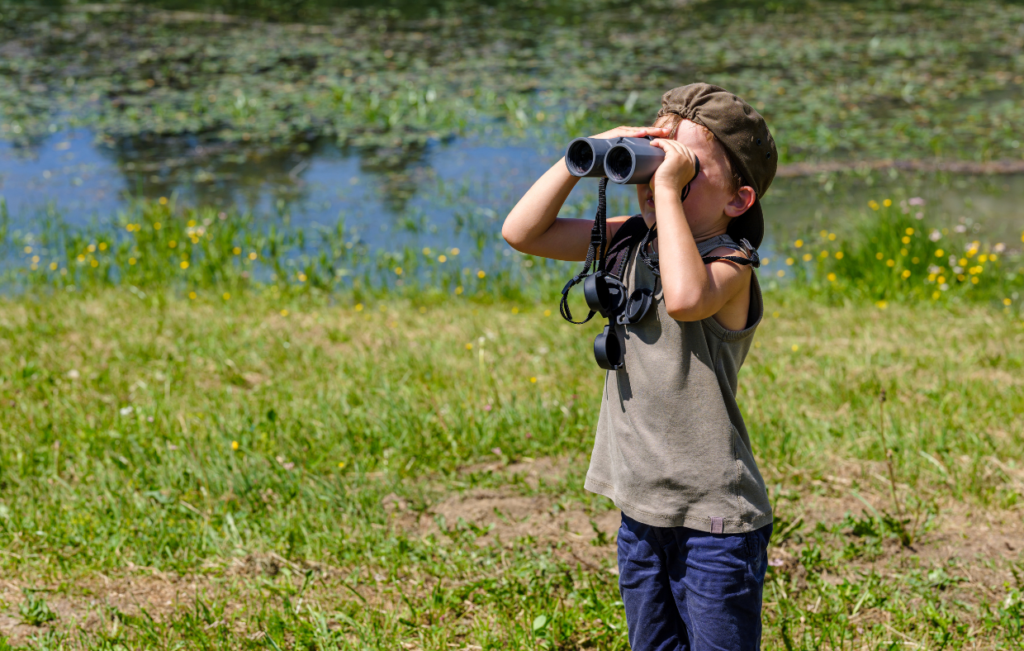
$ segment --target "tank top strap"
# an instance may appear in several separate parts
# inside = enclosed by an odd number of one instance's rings
[[[760,266],[760,259],[758,251],[744,237],[738,244],[727,234],[721,234],[697,244],[699,253],[706,263],[720,259],[724,259],[743,264],[749,264],[756,269]],[[744,253],[747,257],[746,259],[735,256],[715,256],[708,260],[709,254],[717,248],[727,248]]]

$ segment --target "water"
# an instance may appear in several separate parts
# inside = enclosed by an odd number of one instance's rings
[[[379,16],[322,2],[223,4],[224,11],[271,22],[226,28],[185,21],[128,30],[140,45],[122,44],[120,20],[96,9],[55,5],[45,15],[53,27],[39,27],[40,15],[0,2],[9,22],[0,26],[18,39],[8,70],[0,66],[0,189],[16,231],[31,232],[44,212],[55,212],[73,225],[111,221],[135,197],[171,197],[186,204],[237,207],[284,226],[332,225],[340,219],[372,248],[452,247],[509,254],[499,235],[502,218],[537,177],[558,159],[569,133],[590,132],[620,121],[643,123],[656,99],[645,87],[678,83],[679,77],[655,43],[673,36],[650,22],[649,13],[666,10],[655,0],[630,7],[609,4],[609,12],[584,12],[573,3],[531,3],[520,12],[499,5],[391,3]],[[955,159],[975,159],[979,150],[1004,159],[1019,150],[1013,126],[1024,80],[1021,61],[1007,61],[999,43],[1018,38],[1003,18],[1017,10],[1007,3],[959,14],[955,4],[911,14],[803,1],[776,2],[768,14],[756,3],[699,3],[687,19],[657,21],[691,29],[694,44],[714,33],[722,41],[686,52],[694,73],[724,82],[766,105],[781,142],[797,142],[792,159],[808,160],[808,148],[819,147],[822,159],[842,159],[853,145],[866,158],[923,157],[930,146]],[[765,200],[768,257],[778,242],[825,230],[841,231],[869,211],[868,201],[923,199],[931,223],[969,230],[985,240],[1018,243],[1024,224],[1024,175],[978,176],[881,171],[777,178]],[[318,123],[276,137],[277,120],[300,121],[309,115],[330,115],[331,87],[356,105],[344,126],[358,135],[345,137]],[[945,52],[943,72],[952,80],[965,73],[973,86],[947,90],[931,69],[905,71],[900,57],[927,53],[962,32],[957,48]],[[831,38],[796,41],[796,48],[764,50],[758,40],[764,27],[784,35],[806,20],[832,28]],[[416,68],[420,43],[442,24],[472,50],[468,61],[450,57],[434,41],[424,62],[437,68]],[[869,139],[850,99],[867,72],[877,77],[871,89],[874,132]],[[280,30],[279,22],[332,23],[373,25],[373,35]],[[565,214],[589,217],[596,201],[596,184],[582,181],[571,194]],[[583,53],[557,44],[574,42],[582,31],[616,43]],[[633,213],[633,188],[610,188],[611,213]],[[192,101],[210,101],[195,111],[198,127],[169,127]],[[96,32],[98,59],[74,49],[74,37]],[[188,63],[193,47],[225,48],[198,66]],[[991,121],[945,127],[952,111],[966,119],[991,112]],[[286,56],[299,48],[320,67],[300,70]],[[901,23],[913,19],[918,33],[914,43],[900,41]],[[167,9],[208,10],[185,0],[152,3]],[[452,99],[475,83],[483,97],[461,104]],[[837,79],[835,88],[792,78],[791,69],[803,70],[807,79]],[[126,66],[113,65],[109,53],[139,56]],[[758,51],[757,66],[737,56],[745,46]],[[776,96],[800,96],[800,112],[788,101],[771,101]],[[266,35],[265,53],[245,48]],[[900,139],[920,126],[920,131],[903,150]],[[837,129],[820,116],[845,116]],[[727,19],[734,28],[725,34],[713,26]],[[463,112],[474,115],[468,126],[456,127]],[[310,78],[327,80],[324,87],[302,86]],[[578,103],[592,89],[597,105]],[[381,130],[393,110],[397,126]],[[339,43],[353,43],[352,50],[339,54]]]
[[[382,157],[317,142],[304,151],[253,153],[238,162],[198,155],[194,150],[172,158],[139,148],[128,151],[110,148],[86,129],[58,132],[31,147],[17,147],[0,139],[0,195],[6,200],[14,228],[29,231],[43,208],[58,213],[71,224],[112,220],[132,197],[173,197],[184,203],[242,208],[270,220],[284,220],[295,226],[332,225],[340,216],[372,246],[433,245],[466,245],[457,232],[467,219],[491,222],[497,235],[501,219],[531,183],[559,158],[560,151],[552,146],[506,145],[471,139],[429,143],[424,149],[392,166]],[[864,175],[850,173],[776,180],[765,199],[768,239],[796,237],[820,229],[842,229],[853,213],[866,213],[869,200],[924,198],[931,216],[952,227],[963,223],[992,239],[1014,241],[1024,223],[1024,175],[965,176],[882,171]],[[569,213],[589,215],[596,191],[585,180],[572,192]],[[632,188],[610,187],[612,211],[626,213],[634,211]]]

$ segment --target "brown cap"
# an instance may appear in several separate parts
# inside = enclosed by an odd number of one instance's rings
[[[704,83],[696,83],[672,89],[663,95],[659,117],[672,113],[705,127],[718,139],[729,153],[738,173],[756,192],[755,203],[743,214],[733,219],[727,232],[737,241],[744,237],[756,248],[760,245],[764,235],[763,213],[760,202],[775,176],[778,160],[776,146],[763,117],[747,103],[735,95],[719,87]]]

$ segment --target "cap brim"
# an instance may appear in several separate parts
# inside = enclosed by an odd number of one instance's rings
[[[763,213],[759,197],[746,212],[732,220],[727,231],[731,238],[738,243],[743,238],[747,239],[754,248],[758,248],[761,244],[764,236],[764,224]]]

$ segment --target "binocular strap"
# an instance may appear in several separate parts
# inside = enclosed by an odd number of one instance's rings
[[[581,321],[574,321],[568,303],[568,292],[577,284],[596,271],[603,271],[605,264],[603,253],[606,249],[605,245],[607,241],[606,211],[606,189],[608,181],[607,177],[602,177],[599,183],[599,196],[597,213],[595,217],[587,253],[583,268],[564,286],[559,307],[561,316],[567,321],[577,325],[587,323],[595,314],[595,310],[590,310],[588,316]]]

